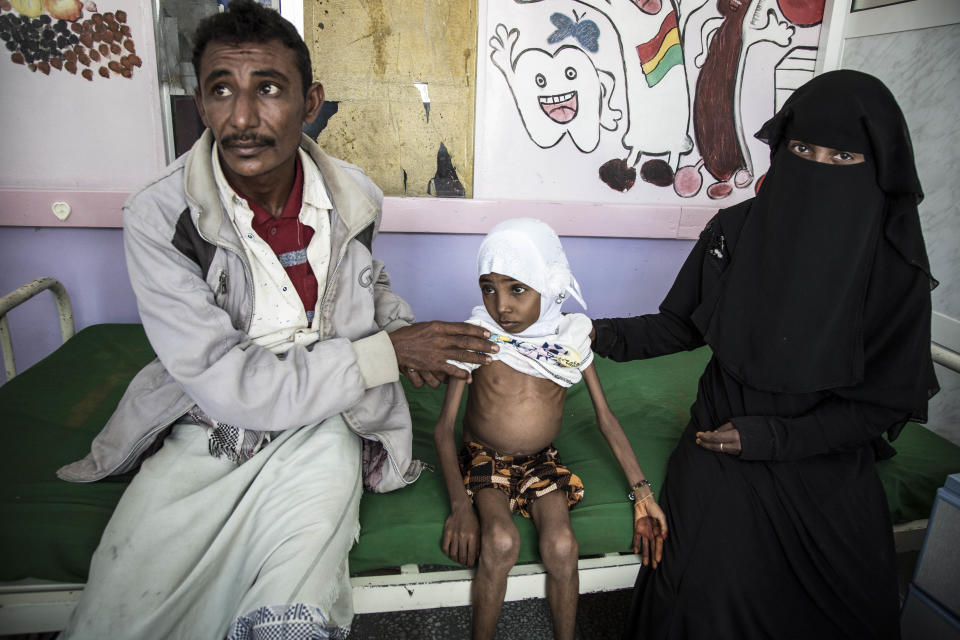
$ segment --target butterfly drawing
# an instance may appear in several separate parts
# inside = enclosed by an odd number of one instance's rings
[[[548,38],[548,43],[555,44],[569,37],[575,38],[583,48],[592,53],[597,53],[599,48],[598,41],[600,30],[593,20],[574,20],[562,13],[555,13],[551,15],[550,20],[557,29]]]

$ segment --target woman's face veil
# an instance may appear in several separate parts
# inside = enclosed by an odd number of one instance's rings
[[[849,70],[836,70],[816,77],[796,90],[775,116],[766,122],[756,134],[757,138],[768,143],[771,150],[771,160],[790,138],[840,150],[864,153],[875,166],[877,184],[889,199],[884,225],[884,234],[906,262],[927,274],[931,290],[939,284],[931,273],[916,208],[924,196],[916,168],[910,134],[902,112],[890,90],[878,79],[865,73]]]
[[[905,119],[893,95],[882,82],[870,75],[850,70],[838,70],[818,76],[796,90],[777,114],[763,125],[755,137],[769,144],[772,156],[788,139],[799,139],[811,144],[868,154],[876,165],[877,183],[888,196],[914,195],[916,204],[922,200],[923,194],[915,166],[913,148]]]

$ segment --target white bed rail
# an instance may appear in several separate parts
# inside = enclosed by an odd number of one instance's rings
[[[960,354],[936,343],[932,341],[931,346],[931,350],[933,361],[938,364],[951,369],[955,372],[960,373]]]
[[[10,293],[0,298],[0,353],[2,353],[7,382],[17,375],[8,321],[6,315],[10,311],[45,290],[50,290],[56,303],[59,319],[62,339],[63,343],[75,334],[72,306],[69,297],[63,285],[52,277],[40,277],[22,286]]]

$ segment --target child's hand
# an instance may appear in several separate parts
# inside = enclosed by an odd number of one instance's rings
[[[645,566],[652,566],[655,570],[662,559],[663,543],[667,536],[668,530],[665,515],[659,506],[654,500],[651,493],[647,499],[638,498],[634,505],[634,532],[632,546],[633,553],[639,553],[642,546],[642,561]]]
[[[445,521],[442,542],[442,551],[453,560],[468,567],[473,567],[479,551],[479,527],[478,520],[471,503],[467,501],[464,506],[454,509]]]

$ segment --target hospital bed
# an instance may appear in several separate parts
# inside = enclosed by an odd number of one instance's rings
[[[95,434],[106,421],[135,372],[155,357],[140,324],[93,324],[75,334],[67,293],[52,279],[42,278],[0,299],[0,317],[15,305],[49,288],[56,295],[64,344],[42,361],[16,376],[5,318],[0,318],[0,334],[9,381],[0,388],[0,524],[0,635],[52,631],[62,628],[81,593],[92,552],[131,474],[88,484],[70,484],[55,477],[57,467],[85,456]],[[349,557],[356,613],[468,605],[471,571],[453,566],[438,544],[449,505],[441,473],[428,471],[412,486],[390,494],[364,494],[361,504],[362,535]],[[596,426],[592,405],[584,384],[571,388],[565,409],[563,431],[555,442],[567,465],[585,481],[585,498],[570,514],[580,547],[580,591],[584,593],[631,587],[640,564],[637,556],[630,552],[632,511],[623,474]],[[650,360],[619,364],[597,357],[596,366],[612,407],[622,423],[647,477],[659,488],[662,484],[668,457],[687,422],[698,379],[710,354],[705,348]],[[908,425],[895,443],[899,455],[877,464],[890,507],[899,552],[919,549],[935,493],[948,474],[960,471],[960,448],[919,425]],[[443,389],[415,388],[405,383],[414,425],[414,455],[436,467],[432,430],[443,400]],[[524,545],[510,578],[507,600],[544,596],[544,572],[537,560],[535,531],[530,521],[515,517]]]

